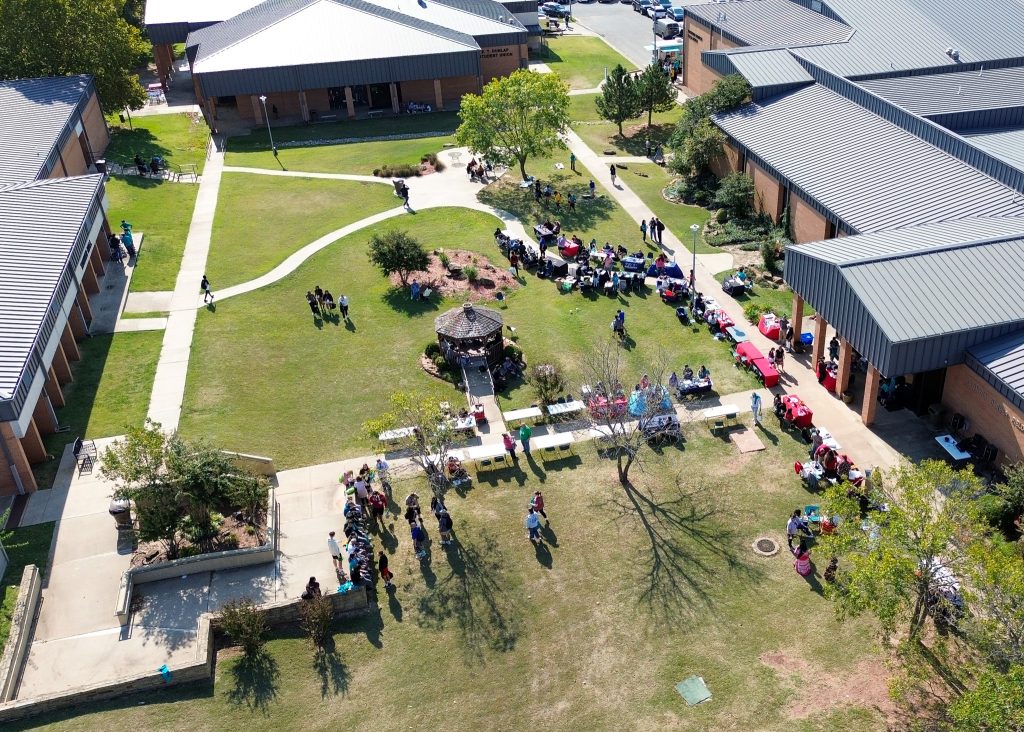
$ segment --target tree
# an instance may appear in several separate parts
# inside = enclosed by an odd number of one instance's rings
[[[991,664],[1004,671],[1013,666],[1024,669],[1024,562],[1017,547],[998,538],[992,540],[974,542],[966,549],[970,560],[964,592],[972,613],[964,624],[965,632],[972,645],[982,652]]]
[[[704,119],[685,139],[673,159],[672,168],[683,175],[698,175],[708,169],[712,161],[721,153],[726,140],[724,133],[708,119]]]
[[[951,577],[962,578],[965,566],[964,546],[975,527],[968,510],[968,499],[981,489],[981,482],[969,471],[953,471],[945,462],[923,461],[919,465],[900,468],[885,484],[874,476],[867,494],[870,503],[888,506],[888,511],[869,513],[863,526],[859,501],[848,494],[849,486],[844,484],[831,487],[825,494],[823,514],[840,516],[837,532],[821,539],[822,554],[839,558],[838,580],[827,589],[840,615],[867,612],[879,619],[884,639],[888,642],[897,631],[906,630],[910,642],[918,642],[937,589]]]
[[[617,125],[619,137],[624,136],[622,125],[624,121],[638,117],[641,111],[633,77],[620,63],[613,68],[603,86],[601,93],[595,101],[595,106],[600,117]]]
[[[676,106],[676,92],[669,77],[660,66],[652,63],[636,78],[635,88],[639,110],[647,113],[648,119],[647,123],[648,129],[652,124],[653,112],[668,112]]]
[[[958,698],[949,707],[950,728],[956,732],[1019,732],[1024,729],[1024,666],[1017,665],[1003,673],[990,668],[981,674],[975,687]]]
[[[617,479],[624,486],[630,485],[629,474],[633,466],[643,463],[645,452],[649,447],[646,433],[653,418],[664,411],[664,403],[669,394],[663,383],[666,368],[662,357],[650,364],[644,374],[651,386],[636,393],[622,384],[635,384],[641,381],[627,378],[624,372],[624,352],[613,337],[602,342],[586,356],[582,365],[585,379],[596,388],[598,384],[610,398],[607,408],[587,409],[592,428],[602,433],[599,443],[616,458]],[[616,394],[626,402],[616,406]]]
[[[458,143],[478,152],[488,159],[509,166],[518,164],[522,178],[527,179],[526,162],[530,157],[545,156],[564,146],[560,136],[570,122],[568,87],[556,74],[542,74],[520,69],[507,76],[493,80],[484,87],[481,95],[468,94],[462,97],[459,114],[461,123],[455,134]]]
[[[733,74],[718,80],[713,87],[703,94],[687,100],[683,106],[683,112],[670,141],[670,146],[674,148],[681,147],[685,139],[703,122],[713,115],[736,108],[750,96],[751,88],[748,82],[741,75]]]
[[[398,444],[412,452],[417,463],[424,468],[434,493],[442,497],[449,484],[446,472],[448,457],[455,443],[455,432],[453,426],[435,398],[409,392],[394,392],[391,397],[391,410],[364,423],[364,431],[376,439],[385,431],[411,427],[410,433],[398,439]]]
[[[429,266],[429,255],[424,246],[405,231],[388,231],[382,234],[375,234],[371,237],[368,254],[370,261],[380,269],[384,275],[398,274],[402,287],[407,286],[409,276],[414,272],[426,270]]]
[[[257,526],[261,517],[265,514],[269,506],[269,496],[270,484],[268,478],[262,475],[251,475],[235,482],[230,491],[229,496],[232,505],[237,506],[248,523],[253,526]]]
[[[1004,482],[996,485],[996,493],[1006,500],[1008,509],[1014,517],[1020,517],[1024,512],[1024,463],[1019,463],[1008,467],[1004,470],[1006,478]]]
[[[149,52],[139,29],[129,24],[123,17],[124,1],[111,0],[0,0],[0,79],[87,74],[93,75],[101,104],[108,110],[124,108],[137,109],[146,103],[146,94],[132,69],[140,56]]]
[[[715,196],[715,205],[728,210],[732,218],[748,218],[752,212],[752,204],[754,193],[754,183],[752,177],[740,172],[734,172],[722,179]]]
[[[259,656],[264,652],[265,638],[268,628],[265,616],[256,606],[252,599],[245,597],[228,601],[222,608],[220,621],[221,627],[233,642],[241,646],[245,656],[251,658]]]
[[[527,381],[532,387],[539,401],[544,405],[552,404],[565,389],[567,382],[563,370],[558,363],[546,363],[544,364],[537,364],[531,367],[527,376]]]

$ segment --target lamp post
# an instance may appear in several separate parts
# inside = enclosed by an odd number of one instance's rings
[[[657,37],[657,15],[656,11],[652,10],[652,64],[657,65],[658,61]],[[658,0],[653,0],[653,2],[658,2]]]
[[[698,233],[700,228],[698,224],[692,224],[690,228],[692,235],[692,267],[693,281],[690,288],[691,292],[691,302],[695,301],[696,295],[695,279],[696,261],[696,250]]]
[[[273,141],[272,133],[266,104],[267,98],[264,94],[259,97],[263,107],[264,116],[267,126],[270,142],[274,156],[278,157],[278,151]]]

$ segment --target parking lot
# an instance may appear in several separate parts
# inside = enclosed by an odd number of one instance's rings
[[[651,59],[649,52],[644,50],[644,46],[653,44],[653,20],[633,11],[631,4],[593,2],[584,4],[574,2],[572,7],[573,15],[579,23],[603,38],[612,46],[639,68],[648,65]]]

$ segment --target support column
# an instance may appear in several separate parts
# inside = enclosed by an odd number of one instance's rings
[[[395,82],[391,82],[389,86],[392,108],[393,113],[398,114],[400,110],[399,107],[399,98],[397,85]]]
[[[250,95],[251,102],[254,114],[254,119],[257,124],[264,124],[262,106],[257,95]]]
[[[37,424],[41,434],[52,434],[56,432],[58,427],[58,420],[53,407],[45,391],[40,394],[33,412],[33,420]]]
[[[348,118],[355,118],[356,114],[354,104],[354,98],[352,93],[352,89],[349,85],[344,88],[345,96],[346,110]]]
[[[793,299],[791,325],[794,331],[794,341],[798,343],[803,331],[803,322],[804,301],[798,293],[794,292]]]
[[[441,83],[440,79],[434,79],[433,83],[435,98],[435,106],[437,110],[444,110]]]
[[[86,324],[93,319],[92,318],[91,304],[87,295],[81,288],[77,292],[75,305],[79,308]]]
[[[60,383],[52,365],[47,372],[47,376],[44,385],[44,389],[52,405],[57,408],[61,408],[65,405],[65,401]],[[63,356],[59,344],[57,351]],[[57,359],[55,354],[54,360]],[[66,365],[66,358],[64,362]]]
[[[93,245],[89,260],[92,262],[94,270],[98,276],[102,276],[106,273],[104,259],[100,251],[99,240]],[[104,238],[101,233],[101,238]]]
[[[58,345],[53,358],[51,370],[54,372],[58,386],[64,385],[73,381],[73,376],[69,361],[64,348],[64,339],[62,335],[61,343]],[[73,337],[70,342],[74,344]]]
[[[34,418],[29,423],[25,436],[20,439],[25,454],[30,464],[34,464],[43,462],[47,459],[47,454],[39,431]]]
[[[78,304],[74,303],[69,318],[69,325],[75,341],[80,341],[88,336],[88,327],[83,314]],[[80,352],[78,356],[75,360],[80,360]]]
[[[300,90],[298,93],[300,111],[303,121],[309,122],[310,120],[307,96],[305,90]]]
[[[7,450],[0,450],[0,495],[13,495],[19,493],[19,481],[21,490],[27,492],[36,491],[37,485],[21,441],[15,436],[9,422],[0,423],[0,438],[5,444]]]
[[[873,364],[869,364],[867,370],[861,414],[863,424],[870,425],[874,423],[878,402],[877,400],[882,376]]]
[[[840,349],[838,369],[836,383],[836,393],[839,397],[847,389],[852,365],[853,355],[853,348],[849,341],[840,337]]]
[[[84,286],[79,291],[79,296],[81,299],[84,290],[86,295],[95,295],[100,291],[99,280],[96,271],[90,258],[86,262],[83,272],[82,285]]]
[[[827,334],[828,323],[819,313],[815,321],[814,344],[813,364],[816,365],[823,356],[825,351],[825,338]]]
[[[76,319],[73,311],[66,326],[61,335],[61,344],[63,352],[66,357],[67,361],[77,361],[81,359],[81,354],[76,342],[75,337],[70,324],[70,320]],[[60,373],[58,368],[58,374]]]

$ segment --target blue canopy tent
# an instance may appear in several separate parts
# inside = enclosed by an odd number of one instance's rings
[[[660,385],[654,385],[643,391],[633,391],[629,398],[629,411],[632,416],[637,417],[645,416],[649,408],[657,401],[660,393],[660,402],[655,412],[659,412],[673,409],[669,391]]]

